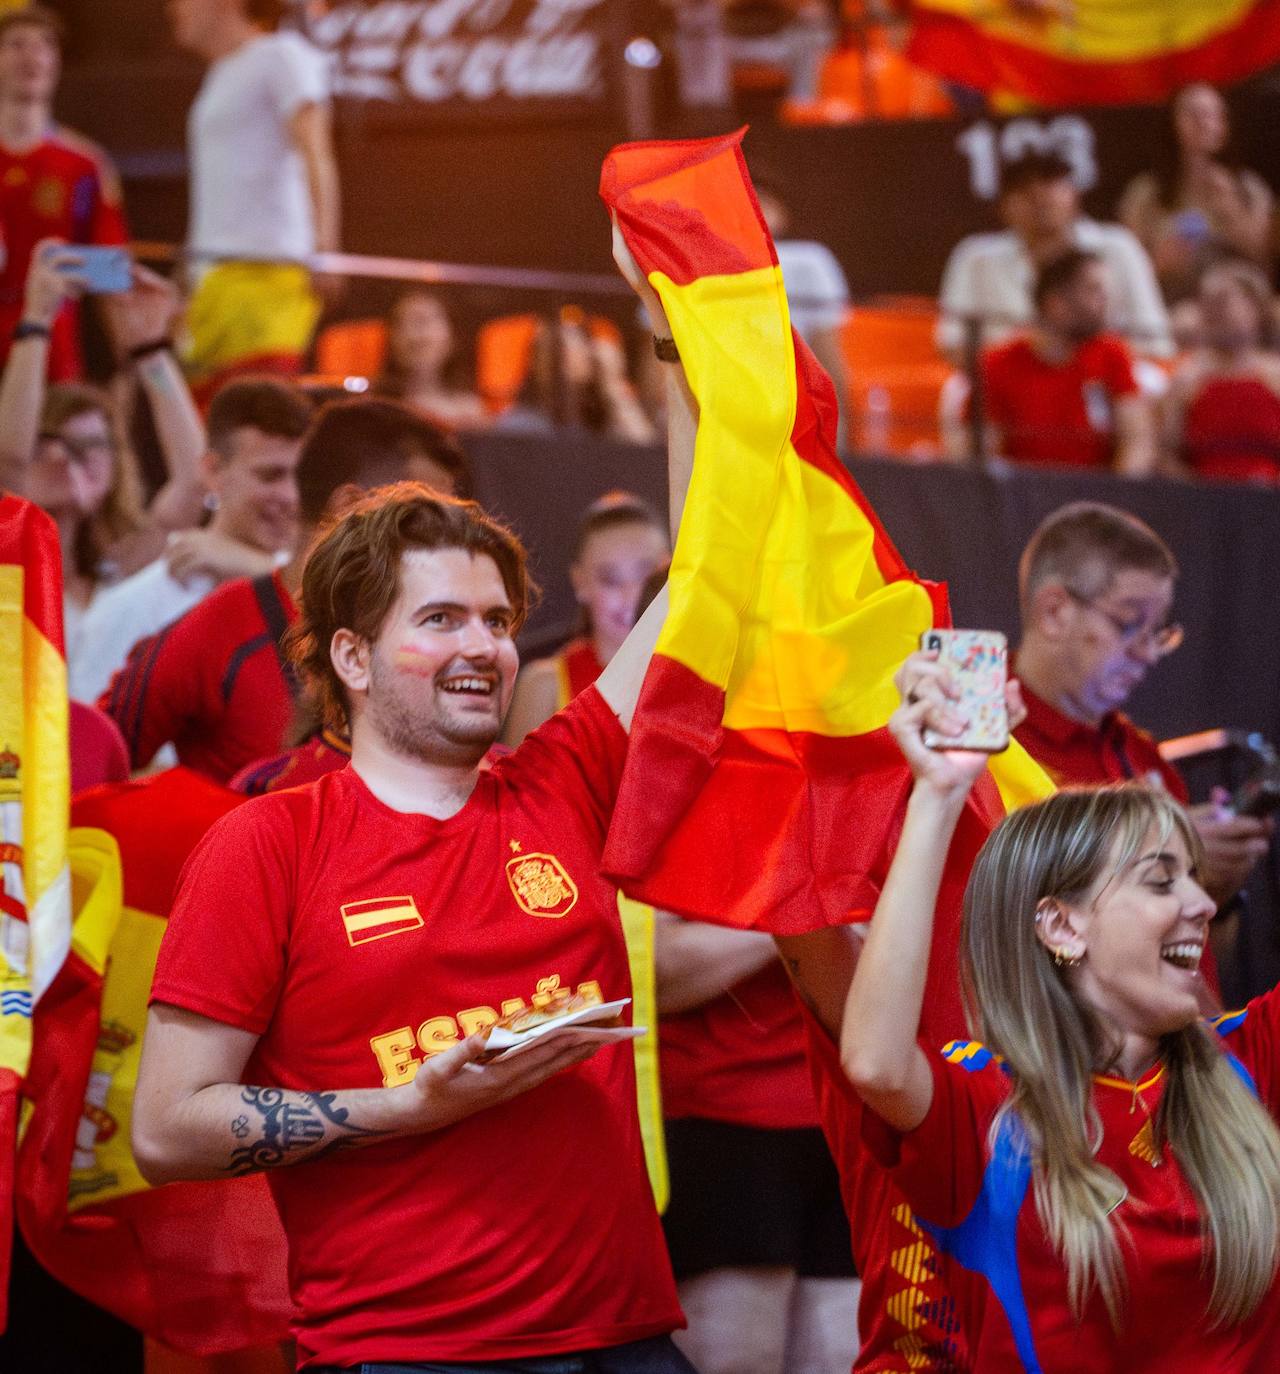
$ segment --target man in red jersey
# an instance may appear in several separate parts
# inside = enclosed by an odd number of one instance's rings
[[[1038,273],[1034,294],[1036,321],[1028,333],[987,350],[982,359],[983,397],[992,452],[1017,463],[1108,468],[1131,476],[1152,473],[1156,458],[1154,423],[1148,400],[1140,394],[1129,349],[1120,336],[1104,332],[1109,291],[1104,262],[1095,254],[1073,249],[1049,261]]]
[[[13,333],[21,322],[25,280],[33,248],[43,238],[59,238],[74,244],[116,245],[127,240],[117,173],[103,152],[87,140],[52,122],[51,107],[60,74],[61,22],[55,14],[38,6],[10,10],[0,17],[0,228],[3,232],[3,262],[0,266],[0,365],[7,355]],[[75,380],[82,371],[76,306],[67,304],[52,326],[49,367],[51,381]]]
[[[134,1151],[149,1178],[215,1177],[266,1168],[288,1235],[301,1367],[315,1369],[689,1374],[667,1335],[682,1320],[644,1166],[631,1055],[608,1043],[619,1031],[562,1030],[515,1058],[479,1065],[485,1027],[524,1006],[552,1007],[567,994],[612,1001],[631,987],[615,894],[597,872],[626,750],[626,733],[666,604],[657,600],[595,684],[486,772],[478,765],[498,735],[518,668],[513,637],[528,604],[523,552],[516,539],[473,507],[406,484],[365,498],[334,524],[307,558],[293,657],[324,703],[329,724],[350,724],[352,766],[304,787],[249,800],[215,829],[189,865],[158,964],[135,1112]],[[692,458],[693,403],[677,377],[670,379],[673,507],[678,511]]]
[[[305,437],[297,469],[299,516],[302,528],[293,562],[265,576],[226,583],[160,633],[139,642],[98,703],[120,725],[135,768],[146,766],[164,744],[172,742],[181,763],[223,784],[244,766],[280,752],[294,716],[298,684],[281,648],[283,634],[296,615],[294,597],[306,548],[336,491],[345,488],[364,489],[400,479],[421,480],[449,493],[466,490],[467,475],[462,452],[432,423],[406,407],[387,401],[336,402],[321,411]]]
[[[1171,550],[1152,529],[1129,513],[1101,503],[1080,502],[1060,508],[1042,522],[1022,554],[1019,571],[1022,636],[1015,662],[1028,714],[1015,733],[1020,743],[1059,785],[1095,785],[1132,779],[1163,787],[1184,804],[1189,796],[1180,774],[1161,758],[1155,739],[1126,716],[1121,708],[1149,671],[1181,643],[1183,630],[1170,619],[1178,567]],[[1235,895],[1269,846],[1271,822],[1224,813],[1222,798],[1190,810],[1206,851],[1202,884],[1220,904]]]

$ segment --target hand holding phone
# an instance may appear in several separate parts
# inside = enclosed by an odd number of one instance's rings
[[[1008,709],[1005,692],[1007,677],[1007,640],[1001,632],[931,629],[921,636],[921,649],[937,652],[939,665],[945,669],[959,696],[952,704],[954,710],[967,722],[961,735],[945,736],[932,729],[925,729],[921,738],[928,748],[936,750],[953,749],[997,753],[1008,747],[1010,734]]]
[[[129,291],[133,280],[132,262],[127,249],[113,246],[73,245],[76,262],[67,270],[74,273],[84,291],[90,294],[117,294]]]

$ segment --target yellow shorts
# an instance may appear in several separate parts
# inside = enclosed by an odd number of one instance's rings
[[[310,272],[296,264],[229,262],[214,265],[203,274],[188,304],[181,350],[182,362],[193,383],[200,384],[225,373],[245,372],[259,365],[269,371],[299,371],[321,313],[321,302],[312,289]]]

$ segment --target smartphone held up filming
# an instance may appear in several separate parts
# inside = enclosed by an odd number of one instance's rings
[[[950,705],[967,722],[961,734],[947,737],[927,727],[923,733],[924,745],[935,750],[958,749],[995,753],[1003,751],[1009,745],[1009,724],[1005,690],[1007,678],[1007,641],[1002,632],[932,629],[921,635],[921,649],[937,651],[939,664],[946,670],[959,695]]]
[[[87,245],[69,245],[78,260],[74,266],[69,266],[66,270],[74,273],[83,280],[86,294],[117,294],[129,291],[132,284],[132,266],[128,250],[122,247]]]

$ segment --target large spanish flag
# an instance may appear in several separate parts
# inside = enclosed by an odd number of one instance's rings
[[[62,624],[60,547],[54,522],[28,501],[0,495],[0,1329],[4,1319],[14,1200],[14,1166],[20,1090],[31,1059],[33,1006],[52,981],[70,947],[71,887],[67,848],[69,793],[68,707]]]
[[[694,471],[670,573],[670,608],[636,711],[627,766],[605,857],[605,868],[632,896],[693,918],[788,933],[868,918],[911,779],[885,725],[898,700],[892,676],[927,628],[948,622],[945,593],[908,569],[834,450],[836,410],[833,385],[790,326],[782,276],[734,135],[714,140],[624,145],[608,155],[600,188],[640,268],[661,297],[700,411]],[[1008,804],[1051,790],[1049,782],[1015,742],[975,790],[971,804],[988,830]]]
[[[1076,0],[1041,14],[1006,0],[912,0],[913,28],[908,53],[915,62],[944,78],[1007,99],[1043,106],[1159,102],[1190,81],[1231,84],[1280,61],[1280,7],[1275,0]]]

